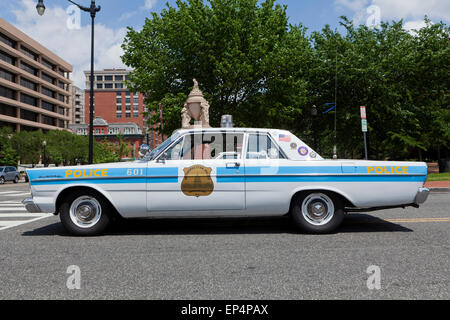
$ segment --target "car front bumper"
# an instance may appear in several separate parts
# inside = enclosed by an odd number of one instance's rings
[[[419,188],[417,193],[415,199],[414,203],[418,205],[423,204],[427,199],[430,192],[431,191],[427,188]]]
[[[42,211],[34,202],[32,198],[26,198],[28,199],[24,199],[22,202],[24,205],[27,211],[31,213],[41,213]]]

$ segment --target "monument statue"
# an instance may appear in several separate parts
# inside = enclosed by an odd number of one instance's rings
[[[206,128],[210,128],[209,121],[209,110],[210,106],[208,102],[204,97],[202,92],[199,88],[198,82],[194,78],[194,86],[185,103],[183,108],[181,112],[182,124],[182,128],[187,129],[199,126]],[[194,125],[189,124],[193,118],[194,122]]]

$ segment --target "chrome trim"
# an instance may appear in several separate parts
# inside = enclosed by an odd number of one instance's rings
[[[42,211],[34,202],[32,198],[27,198],[22,201],[26,209],[29,213],[41,213]]]
[[[422,188],[424,187],[420,188],[419,188],[417,193],[415,199],[414,203],[418,205],[423,204],[427,199],[430,192],[431,191],[427,188]]]

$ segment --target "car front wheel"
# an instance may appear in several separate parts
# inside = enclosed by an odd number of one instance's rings
[[[5,182],[5,178],[4,177],[0,177],[0,184],[4,184]]]
[[[316,191],[318,192],[301,193],[294,198],[291,209],[291,215],[296,225],[304,232],[317,234],[323,234],[332,232],[338,228],[342,222],[345,213],[342,198],[335,194],[326,192]]]
[[[85,191],[79,191],[72,194],[65,198],[60,208],[60,218],[63,225],[71,234],[78,236],[94,236],[99,235],[107,228],[110,223],[110,215],[112,211],[112,208],[108,201],[98,194]]]

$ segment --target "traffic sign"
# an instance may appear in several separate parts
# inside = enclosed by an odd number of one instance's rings
[[[366,114],[366,108],[365,106],[361,106],[360,108],[361,112],[361,118],[363,119],[367,119]]]
[[[362,119],[362,132],[368,132],[367,124],[367,120],[366,119]]]

